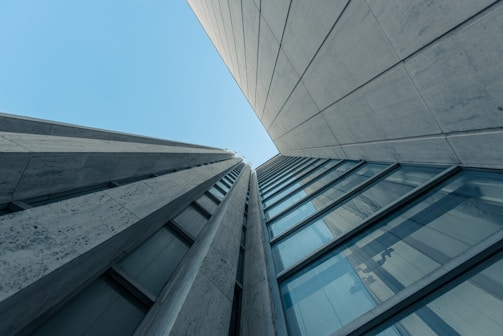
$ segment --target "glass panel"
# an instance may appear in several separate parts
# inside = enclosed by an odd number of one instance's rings
[[[266,217],[267,220],[276,216],[284,210],[303,199],[307,196],[305,192],[302,190],[300,190],[282,202],[268,210],[265,211]]]
[[[188,232],[192,237],[196,238],[204,225],[208,220],[198,211],[194,207],[190,206],[173,220],[173,221]]]
[[[273,247],[273,254],[278,272],[292,265],[326,243],[358,226],[367,218],[439,173],[441,169],[401,166],[332,210],[329,214],[307,226],[290,237],[280,242]]]
[[[287,195],[294,190],[309,183],[325,172],[339,163],[341,161],[335,160],[330,160],[316,169],[308,175],[304,177],[297,182],[291,186],[275,195],[263,203],[266,207],[274,203],[282,198]]]
[[[302,330],[301,334],[309,334],[324,335],[333,332],[378,304],[397,293],[502,228],[503,208],[503,175],[467,171],[459,174],[402,211],[376,225],[373,229],[366,232],[280,284],[288,322],[292,330]],[[324,322],[320,320],[320,314],[314,324],[308,317],[308,309],[323,313]]]
[[[168,280],[183,257],[189,248],[187,245],[180,240],[170,231],[164,227],[127,256],[119,263],[120,267],[140,284],[152,292],[157,295]]]
[[[440,296],[431,298],[428,303],[397,323],[377,335],[381,336],[388,335],[392,332],[396,335],[503,335],[503,320],[500,315],[503,310],[503,261],[500,256],[498,261],[484,270],[453,288]]]
[[[268,212],[272,218],[302,198],[303,196],[312,194],[325,186],[337,178],[342,175],[348,170],[356,165],[356,162],[350,161],[344,163],[339,166],[334,170],[330,172],[319,180],[307,186],[302,190],[300,190],[287,198],[280,203],[268,210]]]
[[[145,315],[145,309],[132,302],[127,298],[121,295],[107,279],[103,278],[99,278],[69,302],[50,319],[36,331],[32,334],[39,336],[62,336],[75,335],[79,336],[112,335],[132,335],[135,330]]]
[[[225,198],[225,193],[224,193],[219,189],[213,186],[213,187],[210,188],[209,191],[211,194],[221,201]]]
[[[291,227],[305,219],[318,210],[337,199],[355,186],[373,176],[386,168],[386,165],[374,164],[368,164],[358,169],[338,182],[333,186],[311,200],[307,202],[285,215],[277,219],[273,220],[269,227],[270,234],[272,238],[277,236]]]
[[[210,198],[206,195],[203,195],[196,201],[200,206],[210,214],[213,214],[216,209],[218,206],[218,205],[214,200]],[[215,188],[213,188],[209,190],[211,191]]]
[[[316,160],[312,159],[309,159],[300,164],[293,166],[288,173],[283,173],[279,176],[275,178],[270,182],[266,183],[260,187],[262,194],[265,196],[266,193],[272,193],[278,190],[285,185],[296,179],[300,171],[302,171],[307,165]]]
[[[219,181],[215,184],[218,185],[226,194],[230,189],[231,188],[224,183],[226,182],[221,181]]]

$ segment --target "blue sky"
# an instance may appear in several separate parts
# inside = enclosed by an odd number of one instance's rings
[[[118,1],[36,0],[0,0],[0,112],[10,113],[82,125],[231,149],[252,162],[255,167],[277,153],[276,149],[185,0]]]

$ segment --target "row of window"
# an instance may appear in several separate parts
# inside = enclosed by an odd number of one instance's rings
[[[32,334],[36,335],[131,335],[143,319],[197,237],[208,220],[216,211],[218,206],[229,191],[239,175],[240,166],[232,170],[199,198],[193,202],[179,214],[137,247],[112,265],[108,270],[66,303],[50,318],[44,321]],[[219,194],[214,194],[217,189]]]
[[[405,165],[391,165],[348,161],[320,160],[301,171],[284,167],[279,179],[284,182],[275,183],[275,173],[266,178],[269,192],[260,185],[275,266],[285,315],[291,335],[328,335],[338,331],[379,305],[386,304],[397,294],[403,295],[411,288],[420,290],[425,277],[455,276],[446,270],[474,250],[487,247],[487,251],[497,252],[502,242],[495,237],[502,234],[503,204],[503,174],[467,169]],[[386,328],[380,325],[381,335],[474,334],[501,334],[503,330],[501,319],[494,319],[494,312],[503,311],[503,269],[497,256],[493,264],[455,287],[443,286],[440,294],[433,294],[428,297],[429,302]],[[275,195],[269,193],[273,184],[280,188]],[[291,182],[284,184],[286,175]],[[462,291],[464,298],[457,297]]]

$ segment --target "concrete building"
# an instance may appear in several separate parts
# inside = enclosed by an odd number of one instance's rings
[[[503,2],[499,1],[345,1],[187,0],[281,153],[254,170],[227,150],[0,114],[0,335],[494,335],[503,334],[503,238],[502,109]]]
[[[420,0],[390,1],[346,0],[335,1],[325,0],[187,0],[280,152],[284,155],[409,162],[426,162],[502,168],[503,116],[503,64],[500,59],[503,52],[502,36],[503,4],[496,0],[428,1]]]

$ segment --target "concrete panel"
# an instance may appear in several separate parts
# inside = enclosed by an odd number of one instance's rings
[[[258,200],[258,187],[255,173],[253,174],[250,186],[250,195],[248,211],[246,246],[244,257],[244,270],[242,300],[241,323],[241,327],[240,334],[244,336],[267,335],[276,335],[275,327],[276,321],[273,310],[270,286],[275,286],[275,283],[269,283],[264,246],[266,245],[265,236],[262,227],[261,217]]]
[[[44,227],[51,233],[51,237],[60,242],[64,242],[82,254],[104,242],[112,236],[119,233],[139,220],[137,216],[133,215],[129,210],[120,205],[112,198],[103,192],[99,192],[91,194],[77,197],[68,201],[59,202],[42,207],[26,210],[32,218],[36,218],[40,216],[44,218]],[[79,213],[79,216],[71,216],[75,213]],[[71,218],[71,223],[69,226],[69,218]]]
[[[392,69],[360,89],[354,92],[323,112],[332,130],[342,144],[348,144],[379,140],[389,140],[424,135],[438,134],[440,131],[432,115],[421,99],[402,65],[398,65]]]
[[[291,93],[299,79],[299,74],[297,74],[284,52],[280,50],[274,74],[272,80],[269,95],[267,101],[264,115],[262,118],[262,122],[265,128],[268,129],[280,110],[280,109]]]
[[[305,85],[317,104],[322,109],[339,99],[352,90],[368,81],[396,63],[398,59],[388,42],[382,30],[364,0],[355,0],[350,3],[317,55],[307,72],[304,78]]]
[[[261,14],[267,23],[278,42],[281,41],[287,18],[290,4],[291,0],[261,0]]]
[[[503,33],[503,5],[500,3],[476,21],[440,40],[411,58],[405,64],[412,78],[431,110],[443,131],[448,132],[482,129],[503,126],[503,96],[500,91],[503,86],[503,64],[500,59],[503,54],[503,45],[501,37]]]
[[[405,0],[390,2],[386,0],[374,0],[370,1],[366,0],[384,31],[388,39],[398,55],[402,59],[408,56],[453,28],[495,1],[493,0],[481,0],[477,1],[469,0],[460,0],[452,2],[446,1]]]
[[[218,0],[218,7],[216,8],[220,13],[223,32],[227,41],[229,55],[231,59],[232,66],[230,66],[231,70],[231,73],[238,84],[240,81],[239,64],[240,60],[238,60],[236,48],[235,43],[233,27],[230,15],[228,0]]]
[[[490,132],[472,133],[448,136],[447,140],[460,160],[462,164],[470,166],[503,168],[503,131],[499,130],[498,131]]]
[[[257,59],[259,23],[260,20],[259,11],[253,0],[242,0],[242,7],[244,31],[244,36],[247,68],[248,90],[246,95],[252,107],[255,107],[255,102],[256,96],[255,92],[257,76]]]
[[[1,282],[0,289],[0,301],[4,301],[8,297],[22,289],[34,278],[39,278],[48,273],[48,271],[59,267],[79,255],[77,251],[65,241],[55,240],[52,236],[52,232],[48,231],[37,219],[27,215],[20,216],[15,214],[2,216],[0,221],[1,225],[2,237],[0,241],[0,275]]]
[[[169,335],[177,336],[194,335],[199,335],[203,336],[210,335],[225,335],[224,331],[229,328],[229,321],[232,309],[232,301],[225,297],[213,283],[203,274],[199,273],[194,281],[194,285],[186,298],[187,302],[197,302],[197,305],[184,305],[180,311],[179,316],[170,330]],[[162,335],[156,333],[155,335]]]
[[[361,144],[347,145],[343,145],[342,148],[349,159],[357,160],[359,159],[372,161],[401,162],[443,163],[448,164],[456,164],[460,162],[455,155],[444,137],[421,138],[397,141],[389,142],[380,142]]]
[[[302,81],[296,88],[275,121],[268,130],[272,137],[277,137],[285,133],[316,114],[319,110],[312,98],[307,91]]]
[[[331,147],[314,148],[298,150],[293,150],[289,152],[289,155],[295,156],[314,157],[324,158],[341,159],[346,159],[347,157],[346,153],[343,150],[341,146],[329,146]]]
[[[15,153],[0,153],[0,162],[3,162],[0,165],[0,190],[2,191],[0,194],[0,204],[8,203],[13,199],[13,195],[19,183],[19,181],[29,161],[29,158],[23,155],[19,155]]]
[[[258,57],[257,90],[256,96],[255,109],[258,114],[262,113],[266,102],[266,99],[273,74],[279,50],[279,41],[274,36],[266,21],[261,16],[261,21],[259,42]]]
[[[0,113],[0,132],[21,133],[59,136],[83,138],[90,138],[94,139],[132,142],[163,145],[188,147],[199,148],[207,148],[211,149],[212,147],[198,145],[160,139],[131,134],[93,128],[33,118],[2,113]]]
[[[290,139],[294,138],[299,140],[299,147],[292,147],[295,148],[304,148],[321,147],[337,145],[340,144],[328,126],[325,118],[320,114],[319,114],[305,122],[285,135]]]
[[[240,75],[240,79],[239,84],[243,92],[247,92],[248,88],[247,87],[246,61],[245,50],[245,44],[243,32],[243,24],[242,11],[241,0],[229,0],[229,5],[230,15],[232,23],[238,63]]]
[[[341,0],[337,1],[329,0],[313,0],[309,1],[293,1],[291,7],[288,21],[282,45],[286,53],[290,58],[294,67],[299,74],[303,73],[335,22],[346,5],[349,0]]]

